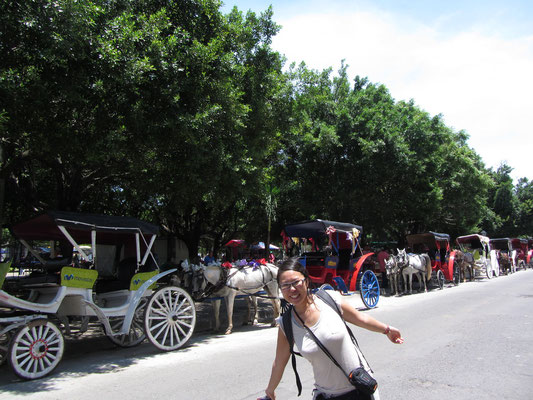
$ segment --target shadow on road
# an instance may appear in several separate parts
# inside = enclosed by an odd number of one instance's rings
[[[159,356],[162,352],[146,340],[141,344],[132,348],[121,348],[112,343],[103,333],[99,325],[94,323],[87,332],[77,337],[68,337],[65,341],[65,349],[62,360],[55,371],[46,377],[38,380],[28,381],[18,378],[12,371],[7,362],[0,367],[0,394],[7,393],[17,394],[32,393],[40,391],[52,391],[60,386],[61,382],[73,377],[80,377],[95,374],[104,374],[115,373],[138,363],[143,360]],[[220,332],[213,332],[213,318],[212,307],[209,302],[195,304],[197,308],[197,322],[194,333],[186,347],[177,350],[174,352],[186,354],[218,337],[225,337],[223,333],[227,326],[226,307],[223,302],[220,309],[220,317],[221,325]],[[258,300],[259,314],[259,325],[243,325],[247,318],[247,306],[245,301],[236,301],[234,308],[234,332],[246,332],[271,329],[270,323],[273,315],[272,307],[269,301]]]

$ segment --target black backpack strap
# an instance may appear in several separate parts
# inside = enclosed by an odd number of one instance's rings
[[[282,320],[283,330],[287,339],[289,343],[290,349],[292,366],[295,374],[298,391],[298,396],[300,396],[302,391],[302,386],[300,378],[296,368],[296,359],[295,355],[300,355],[299,353],[295,352],[293,348],[294,344],[294,339],[292,325],[292,310],[293,306],[291,304],[285,311],[282,315]]]

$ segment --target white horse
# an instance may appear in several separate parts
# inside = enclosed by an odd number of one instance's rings
[[[178,286],[187,290],[194,298],[203,290],[204,274],[205,266],[193,264],[189,264],[187,260],[184,260],[181,264],[176,274],[173,274],[172,278],[172,284]]]
[[[407,292],[407,274],[409,277],[409,284],[410,288],[409,293],[412,294],[412,278],[413,274],[416,274],[420,282],[424,282],[424,291],[427,292],[427,286],[426,281],[430,279],[432,270],[431,264],[431,260],[428,254],[407,254],[405,249],[401,250],[397,248],[398,252],[397,260],[402,269],[402,275],[404,282],[404,292]]]
[[[391,255],[388,259],[385,260],[385,267],[386,273],[389,279],[389,283],[391,292],[391,295],[398,295],[399,293],[398,287],[399,283],[399,279],[401,271],[400,267],[395,256]]]
[[[260,265],[233,266],[229,269],[225,268],[218,264],[215,264],[205,267],[204,274],[206,281],[215,287],[216,290],[213,295],[225,298],[228,321],[228,326],[225,333],[230,334],[233,329],[233,308],[235,297],[239,294],[247,294],[249,303],[249,316],[248,320],[253,324],[257,323],[258,308],[257,305],[257,298],[254,294],[264,289],[272,302],[274,310],[274,318],[271,325],[275,327],[275,320],[280,314],[280,303],[278,291],[277,277],[278,269],[275,265],[267,263],[266,265]],[[215,329],[219,330],[220,324],[219,314],[220,308],[220,300],[215,300],[213,304],[215,316]],[[250,301],[255,307],[255,312],[253,320],[251,318],[251,306]]]

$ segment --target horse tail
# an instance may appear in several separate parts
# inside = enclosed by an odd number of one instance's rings
[[[427,276],[426,280],[429,281],[431,278],[432,268],[431,264],[431,260],[428,254],[423,254],[426,264],[426,270]]]

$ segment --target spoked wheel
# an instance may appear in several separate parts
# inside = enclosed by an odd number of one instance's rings
[[[143,323],[145,310],[146,305],[148,301],[148,297],[142,297],[136,309],[132,320],[130,329],[128,334],[107,337],[115,344],[121,347],[133,347],[143,342],[146,337]],[[117,332],[121,330],[124,319],[124,317],[110,317],[109,321],[113,332]]]
[[[47,375],[55,369],[61,360],[64,350],[64,339],[62,333],[56,325],[47,319],[39,319],[31,322],[16,331],[11,340],[8,352],[8,360],[11,367],[16,375],[24,379],[36,379],[41,378]]]
[[[437,276],[437,281],[439,289],[443,289],[445,281],[444,273],[440,269],[437,271],[436,278]]]
[[[377,278],[375,274],[370,270],[366,270],[361,277],[360,286],[360,292],[361,298],[363,302],[367,308],[372,308],[376,307],[379,301],[380,292],[379,283]]]
[[[148,302],[145,313],[144,321],[145,331],[148,338],[152,344],[161,350],[166,351],[175,350],[185,345],[192,335],[195,327],[196,319],[196,312],[194,303],[191,297],[185,290],[178,287],[169,286],[160,289],[154,293]]]
[[[453,269],[453,281],[454,285],[458,286],[461,280],[461,276],[460,269],[457,263],[454,262]]]

